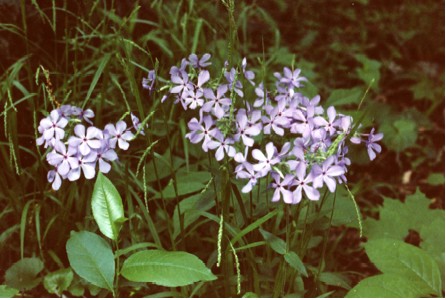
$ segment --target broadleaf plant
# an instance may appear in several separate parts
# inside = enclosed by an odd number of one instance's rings
[[[126,220],[124,215],[124,211],[121,196],[111,181],[106,176],[99,172],[94,188],[91,203],[93,216],[100,230],[104,235],[113,240],[117,240],[122,223]]]
[[[176,287],[188,285],[200,281],[211,281],[217,279],[199,258],[189,253],[180,251],[148,250],[144,250],[136,253],[130,256],[124,263],[121,272],[122,276],[128,280],[138,282],[150,282],[159,285],[169,287]]]

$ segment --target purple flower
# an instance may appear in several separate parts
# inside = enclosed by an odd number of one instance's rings
[[[273,172],[272,177],[274,181],[271,185],[275,190],[272,198],[272,202],[277,202],[280,200],[280,196],[282,195],[284,202],[289,204],[293,203],[293,192],[290,191],[289,188],[292,183],[295,177],[290,174],[287,174],[283,180],[282,179],[278,173]]]
[[[337,177],[342,175],[345,173],[344,168],[338,165],[332,165],[335,161],[335,157],[333,156],[328,157],[322,165],[322,166],[316,165],[318,164],[312,166],[314,188],[319,188],[323,186],[324,182],[328,188],[332,193],[335,192],[336,186],[336,182],[332,177]]]
[[[87,130],[85,133],[85,126],[81,124],[77,124],[74,129],[75,136],[70,137],[68,142],[71,147],[78,147],[79,151],[82,155],[88,155],[92,149],[97,149],[101,147],[101,139],[103,139],[103,135],[102,131],[97,128],[92,126],[87,128]]]
[[[252,149],[252,156],[259,162],[253,166],[255,171],[259,172],[262,176],[265,176],[270,170],[271,172],[271,166],[272,166],[280,162],[280,158],[274,156],[277,151],[276,147],[274,146],[272,142],[271,142],[266,145],[266,157],[260,150],[256,149]]]
[[[309,100],[310,99],[306,97],[302,97],[302,100],[301,100],[303,107],[304,105],[307,109],[307,111],[310,107],[314,112],[315,114],[319,115],[323,113],[323,109],[322,106],[318,106],[318,104],[320,101],[320,96],[318,95]]]
[[[195,109],[198,107],[199,107],[203,106],[204,102],[203,93],[202,91],[197,89],[196,91],[190,90],[188,91],[187,95],[184,100],[185,103],[189,108],[194,110]]]
[[[60,187],[62,183],[61,175],[60,177],[59,173],[55,170],[50,170],[47,175],[47,178],[48,182],[52,183],[52,189],[55,190],[59,190]]]
[[[242,90],[241,90],[243,87],[242,83],[238,80],[235,82],[234,83],[236,76],[236,71],[233,67],[229,72],[225,72],[225,77],[228,83],[228,90],[230,91],[234,90],[240,97],[243,97],[244,95]]]
[[[193,85],[189,82],[189,78],[187,73],[185,71],[181,71],[180,74],[176,74],[171,76],[171,81],[177,85],[171,88],[170,93],[174,94],[178,94],[182,97],[184,96],[182,95],[187,95],[188,91],[193,90]]]
[[[81,111],[81,112],[79,117],[83,118],[85,121],[91,125],[93,125],[93,122],[89,119],[92,118],[95,116],[94,112],[90,109],[86,109],[88,110]]]
[[[127,150],[129,146],[128,140],[129,141],[134,138],[134,135],[129,130],[125,130],[127,129],[127,124],[123,121],[118,121],[116,124],[116,128],[113,124],[109,124],[105,126],[105,129],[110,137],[109,141],[111,149],[112,148],[116,148],[116,144],[117,142],[120,149]]]
[[[268,96],[268,92],[266,90],[263,85],[263,83],[260,83],[258,87],[255,88],[255,93],[257,97],[253,104],[254,107],[261,107],[265,102],[265,104],[269,104],[270,100]]]
[[[294,88],[299,88],[302,86],[300,82],[308,80],[304,77],[299,77],[299,75],[301,71],[300,69],[297,69],[293,71],[286,67],[285,66],[283,70],[284,76],[282,77],[280,73],[274,73],[274,76],[278,79],[280,83],[285,85],[290,92],[290,96],[293,96],[294,92]]]
[[[156,78],[156,75],[155,70],[149,70],[147,78],[143,78],[142,81],[142,87],[149,90],[149,94],[151,94],[152,93]]]
[[[68,123],[67,119],[62,117],[57,110],[53,110],[48,117],[41,120],[39,127],[39,132],[43,135],[36,140],[37,145],[42,145],[45,141],[45,149],[49,145],[54,146],[55,142],[60,140],[64,138],[65,131],[63,130]]]
[[[377,143],[376,142],[381,140],[383,137],[383,133],[374,134],[375,129],[373,127],[369,135],[368,136],[368,140],[366,141],[366,145],[368,154],[371,161],[375,159],[376,157],[376,153],[380,153],[382,149],[381,150],[381,146]]]
[[[200,60],[198,60],[198,56],[195,54],[193,54],[189,55],[189,62],[191,66],[195,68],[200,69],[204,68],[212,64],[211,63],[207,61],[211,58],[211,55],[207,53],[205,54],[204,54]]]
[[[142,128],[142,124],[140,122],[139,118],[137,117],[132,113],[131,114],[131,118],[134,129],[137,131],[139,130],[139,133],[144,136],[145,134],[143,129]]]
[[[293,114],[293,122],[291,122],[290,128],[290,132],[293,133],[300,133],[305,138],[309,137],[314,127],[313,119],[314,111],[313,109],[308,109],[305,115],[301,109],[296,109]]]
[[[204,96],[208,101],[202,105],[202,111],[207,112],[211,112],[219,119],[223,117],[231,104],[231,100],[224,95],[228,89],[227,85],[220,85],[217,89],[217,95],[216,97],[212,89],[204,89]]]
[[[340,124],[340,120],[335,120],[337,115],[336,112],[335,108],[331,105],[327,110],[327,112],[328,120],[320,116],[314,117],[313,120],[314,125],[315,125],[319,127],[324,127],[324,128],[330,135],[334,135],[336,131],[335,127],[337,127],[342,124]]]
[[[62,118],[67,118],[73,115],[73,109],[74,107],[70,105],[62,105],[57,109],[59,114]]]
[[[73,169],[69,172],[67,177],[70,181],[74,181],[79,179],[82,171],[86,179],[91,179],[96,175],[95,166],[97,158],[97,153],[95,152],[90,152],[87,156],[83,156],[80,154],[78,154],[78,168]]]
[[[202,122],[198,122],[196,118],[191,119],[188,124],[190,132],[186,134],[186,138],[187,138],[194,144],[201,142],[203,139],[202,147],[203,151],[208,152],[208,144],[217,133],[219,129],[212,128],[215,124],[210,115],[205,115],[202,120]],[[201,124],[204,123],[204,127],[203,124]]]
[[[78,160],[75,155],[77,154],[76,148],[72,147],[68,147],[68,151],[64,144],[60,141],[56,141],[53,152],[48,153],[47,158],[48,163],[53,166],[57,167],[57,172],[63,177],[67,175],[70,170],[78,167]]]
[[[181,62],[181,65],[179,69],[177,66],[172,66],[169,73],[172,76],[181,76],[181,75],[185,70],[188,64],[190,63],[185,59],[183,58]]]
[[[249,126],[248,122],[248,118],[246,114],[246,110],[242,109],[241,109],[237,112],[236,119],[237,128],[237,132],[234,136],[234,140],[239,142],[240,138],[241,138],[245,146],[252,147],[254,143],[254,141],[252,137],[255,136],[259,135],[261,131],[261,125],[259,124],[256,126]]]
[[[264,124],[263,130],[265,134],[271,134],[271,129],[278,135],[283,136],[284,134],[284,128],[287,128],[290,124],[290,123],[287,117],[281,115],[280,111],[278,106],[274,107],[270,106],[267,106],[266,110],[267,116],[262,116],[262,120]]]
[[[254,71],[246,70],[247,62],[246,58],[243,58],[242,63],[242,70],[245,78],[249,81],[251,85],[255,85],[255,82],[254,84],[253,80],[255,77]]]
[[[108,173],[110,171],[111,167],[111,166],[108,162],[114,161],[118,159],[118,157],[115,151],[114,150],[107,147],[101,147],[97,152],[97,159],[99,166],[99,168],[100,172],[104,173]]]
[[[226,153],[229,157],[234,157],[236,153],[236,152],[235,148],[231,145],[235,143],[234,142],[230,137],[226,138],[219,132],[215,133],[215,137],[217,141],[212,140],[207,143],[207,147],[212,150],[217,149],[215,155],[215,156],[218,162],[219,161],[223,159]]]
[[[242,193],[249,193],[252,189],[257,183],[257,179],[259,178],[259,174],[256,172],[251,164],[247,162],[241,164],[242,168],[238,168],[237,172],[236,173],[236,178],[249,179],[248,183],[241,189]]]
[[[306,176],[306,166],[304,162],[300,162],[296,169],[296,179],[294,183],[297,187],[293,194],[293,204],[296,204],[300,202],[302,198],[302,191],[304,191],[306,196],[311,200],[319,200],[320,195],[319,191],[312,186],[308,184],[312,182],[312,177],[311,173]]]

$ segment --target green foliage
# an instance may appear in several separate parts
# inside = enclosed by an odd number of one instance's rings
[[[371,59],[364,55],[359,54],[354,57],[362,64],[362,67],[356,69],[358,76],[367,86],[371,84],[371,88],[377,90],[379,86],[380,77],[380,73],[381,63],[378,61]]]
[[[442,284],[440,270],[434,259],[431,256],[421,249],[398,240],[392,239],[374,239],[366,243],[366,252],[370,259],[384,274],[368,278],[352,289],[348,296],[357,297],[361,296],[374,297],[388,297],[392,293],[387,290],[392,287],[384,280],[395,277],[389,281],[392,283],[398,282],[400,287],[395,290],[394,294],[400,294],[404,297],[419,297],[433,295],[441,296]],[[379,286],[382,289],[376,290]]]
[[[432,173],[428,175],[427,182],[428,184],[437,186],[440,185],[444,185],[445,183],[445,178],[444,174],[440,173]]]
[[[50,273],[45,276],[43,280],[43,284],[45,288],[48,292],[52,294],[56,294],[57,296],[61,296],[61,293],[67,290],[70,286],[73,280],[73,273],[70,268],[65,269],[61,269],[57,271]]]
[[[113,291],[113,283],[115,272],[115,267],[114,256],[112,250],[107,242],[99,236],[93,233],[86,231],[82,231],[80,232],[72,232],[70,238],[67,242],[66,249],[71,268],[81,277],[91,283],[99,287]]]
[[[140,82],[150,69],[157,69],[158,86],[164,84],[170,67],[192,52],[213,54],[211,73],[222,69],[226,60],[237,61],[246,56],[249,68],[270,87],[270,73],[283,67],[300,68],[307,79],[301,93],[309,97],[320,94],[323,107],[334,105],[338,112],[358,117],[367,110],[361,129],[375,128],[384,133],[383,152],[374,162],[373,167],[353,166],[347,175],[349,184],[357,182],[352,188],[361,214],[365,216],[364,232],[369,241],[368,254],[373,253],[373,241],[385,237],[401,241],[410,233],[420,236],[419,248],[406,249],[398,259],[431,257],[439,267],[444,285],[444,210],[428,208],[442,206],[444,178],[444,145],[441,140],[444,119],[439,112],[444,104],[444,67],[440,62],[444,56],[444,14],[441,2],[399,1],[388,3],[361,1],[351,3],[335,0],[328,9],[321,10],[319,1],[235,1],[232,13],[219,1],[152,1],[143,4],[120,1],[93,1],[91,6],[65,1],[23,1],[3,1],[0,8],[0,42],[2,74],[0,78],[1,119],[0,148],[0,269],[5,270],[5,285],[0,286],[0,296],[47,296],[106,297],[112,294],[122,297],[235,297],[239,281],[243,297],[343,297],[368,262],[358,262],[362,247],[357,244],[358,212],[345,187],[338,186],[336,193],[317,203],[304,202],[283,212],[281,204],[267,202],[272,193],[263,181],[250,195],[239,192],[245,181],[232,181],[234,163],[230,160],[224,172],[214,160],[209,164],[201,148],[184,138],[191,112],[182,112],[166,102],[162,110],[159,105],[162,94],[141,89]],[[46,151],[35,146],[40,118],[59,104],[70,104],[94,109],[96,126],[101,127],[132,112],[147,123],[146,136],[139,135],[106,177],[100,173],[96,182],[85,180],[65,184],[55,193],[46,179],[49,170],[44,157]],[[209,278],[179,289],[124,280],[119,273],[122,265],[145,248],[193,256]],[[382,274],[364,279],[347,296],[418,297],[434,295],[433,287],[408,284],[414,270],[403,269],[400,274]],[[397,200],[409,187],[425,186],[434,200],[430,201],[419,191],[402,203]],[[349,148],[354,161],[369,161],[362,146]],[[384,200],[378,221],[368,216],[376,214],[378,198]],[[84,230],[97,227],[110,241]],[[408,183],[401,183],[402,174],[408,170],[413,174]],[[255,95],[250,86],[245,93],[247,101]],[[73,269],[64,269],[65,252]],[[11,267],[11,258],[24,258]],[[65,245],[70,230],[81,231],[73,234]],[[376,246],[375,257],[383,249]],[[175,280],[175,275],[164,280]]]
[[[134,253],[124,262],[121,273],[127,280],[138,282],[150,282],[158,285],[170,287],[175,287],[188,285],[200,281],[209,281],[217,279],[199,258],[189,253],[178,251],[148,250]]]
[[[363,89],[359,87],[354,87],[356,88],[348,89],[339,89],[333,90],[327,100],[327,106],[335,106],[335,107],[343,105],[355,104],[359,104],[363,94],[364,94],[364,90]]]
[[[15,296],[19,291],[16,289],[10,287],[6,285],[0,285],[0,298],[11,298]]]
[[[394,199],[384,198],[384,204],[380,211],[380,216],[378,221],[370,218],[364,222],[365,226],[364,227],[365,234],[369,239],[384,238],[393,238],[403,240],[408,234],[410,229],[414,230],[420,233],[423,227],[430,226],[431,222],[438,220],[444,220],[444,210],[435,210],[429,209],[430,201],[419,189],[414,194],[407,197],[404,203]]]
[[[394,151],[401,152],[410,147],[414,146],[416,142],[418,134],[417,129],[417,124],[413,120],[405,118],[397,118],[392,121],[384,123],[381,127],[381,129],[384,135],[384,139],[383,140],[388,147]]]
[[[365,234],[369,240],[365,246],[367,254],[370,259],[383,274],[364,279],[348,293],[347,297],[424,297],[432,295],[441,296],[444,288],[444,254],[445,250],[444,239],[444,228],[445,224],[444,211],[429,209],[430,200],[418,190],[414,194],[407,197],[404,203],[394,199],[385,198],[383,207],[381,208],[379,220],[367,219],[365,223]],[[405,237],[409,234],[409,230],[417,231],[420,235],[422,241],[419,248],[404,242]]]
[[[372,276],[362,280],[359,284],[354,287],[347,293],[346,298],[415,298],[423,296],[423,291],[419,290],[418,286],[414,285],[404,277],[393,274],[382,274],[380,275]]]
[[[10,268],[6,270],[5,275],[5,282],[7,286],[19,290],[29,290],[37,286],[41,282],[41,278],[37,276],[43,269],[43,264],[41,260],[37,258],[33,257],[34,258],[24,258],[13,264]]]
[[[112,182],[106,177],[99,172],[97,177],[92,196],[91,205],[94,218],[101,232],[110,239],[117,240],[122,223],[126,220],[124,213],[122,199]]]

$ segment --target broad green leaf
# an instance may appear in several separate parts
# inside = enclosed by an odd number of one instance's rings
[[[211,174],[208,172],[190,172],[188,173],[181,173],[177,174],[176,178],[177,182],[177,188],[178,196],[186,195],[195,192],[202,191],[211,178]],[[175,189],[173,181],[170,181],[168,185],[163,189],[162,194],[164,198],[170,199],[175,198],[176,194],[175,193]],[[159,192],[158,196],[160,197],[161,195]]]
[[[10,287],[20,290],[28,290],[36,287],[40,282],[42,279],[36,276],[42,271],[44,266],[41,260],[38,258],[32,257],[34,258],[24,258],[13,264],[5,273],[5,284]]]
[[[356,88],[348,89],[339,89],[332,91],[328,99],[327,100],[327,107],[330,106],[334,106],[336,107],[341,105],[358,104],[359,104],[362,97],[365,91],[361,88],[357,87]]]
[[[272,249],[276,252],[283,255],[286,253],[286,244],[283,240],[269,232],[259,228],[260,233],[261,233],[265,240]]]
[[[367,86],[372,83],[372,79],[373,80],[373,84],[371,86],[372,89],[377,90],[379,86],[380,76],[380,71],[381,63],[378,61],[371,59],[370,60],[367,56],[360,54],[359,54],[354,57],[358,60],[358,61],[362,63],[362,68],[357,68],[356,71],[358,75],[358,76]]]
[[[395,274],[406,278],[412,282],[412,285],[421,291],[426,295],[431,294],[441,295],[441,275],[437,264],[433,258],[426,252],[419,248],[401,241],[393,239],[378,239],[374,240],[370,240],[366,243],[365,247],[367,254],[371,261],[375,264],[377,268],[385,274]]]
[[[76,232],[72,231],[71,236],[67,242],[66,249],[71,268],[81,277],[91,283],[99,287],[113,291],[113,283],[115,268],[114,256],[111,248],[107,242],[98,235],[87,231]]]
[[[6,285],[0,285],[0,298],[11,298],[15,296],[19,291],[19,290],[10,287]]]
[[[415,145],[418,136],[417,125],[415,121],[411,119],[407,118],[398,118],[392,121],[383,123],[380,128],[380,130],[384,135],[383,141],[387,147],[397,152],[401,152],[406,149]]]
[[[444,185],[445,183],[445,177],[443,173],[431,173],[427,179],[427,183],[431,185],[437,186],[440,185]]]
[[[73,279],[73,273],[71,269],[69,268],[65,268],[67,269],[63,269],[47,274],[44,278],[43,283],[45,288],[49,293],[54,294],[60,296],[62,292],[66,291],[69,287],[70,286]]]
[[[328,272],[324,272],[319,275],[318,280],[328,285],[339,287],[341,287],[347,290],[350,290],[351,288],[348,278],[339,273]]]
[[[203,193],[197,194],[187,198],[181,201],[178,205],[180,206],[179,209],[182,215],[184,215],[183,220],[183,225],[185,229],[194,222],[201,216],[201,212],[206,211],[210,209],[215,206],[215,195],[212,189]],[[173,236],[175,238],[180,234],[181,228],[180,224],[180,220],[178,216],[178,209],[176,206],[173,215],[173,225],[174,229]]]
[[[419,289],[417,285],[415,285],[406,277],[394,274],[383,274],[379,275],[366,278],[360,282],[347,293],[346,298],[413,298],[427,296],[422,289]]]
[[[420,244],[420,247],[432,256],[436,261],[438,265],[441,272],[442,278],[443,289],[444,289],[445,279],[445,219],[444,215],[437,217],[429,224],[422,227],[420,233],[422,240]]]
[[[308,274],[306,270],[305,266],[299,256],[294,252],[287,252],[289,253],[285,253],[284,258],[287,263],[293,268],[299,272],[299,274],[304,275],[302,276],[308,277]]]
[[[200,281],[206,281],[215,280],[216,278],[200,259],[190,253],[178,251],[171,252],[160,250],[146,250],[135,253],[125,260],[122,268],[121,273],[127,280],[138,282],[150,282],[159,285],[169,287],[175,287],[188,285]]]
[[[364,223],[364,234],[368,239],[383,238],[393,238],[403,240],[407,235],[410,229],[420,232],[422,227],[428,225],[434,220],[443,216],[445,211],[437,209],[429,209],[430,201],[418,188],[415,193],[406,197],[405,204],[396,199],[384,198],[383,206],[380,210],[379,220],[369,218]]]
[[[112,182],[99,171],[94,187],[91,204],[92,206],[92,212],[95,220],[101,232],[110,239],[117,240],[122,222],[125,220],[122,199]]]

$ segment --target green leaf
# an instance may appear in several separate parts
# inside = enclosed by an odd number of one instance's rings
[[[424,225],[421,229],[420,233],[422,241],[419,246],[428,253],[434,258],[438,265],[441,272],[442,280],[442,289],[444,289],[445,279],[445,219],[444,215],[442,216],[438,216],[429,224]]]
[[[75,272],[81,277],[91,283],[99,287],[113,291],[113,283],[115,268],[114,256],[111,248],[107,242],[98,235],[87,231],[76,232],[72,231],[71,236],[66,245],[66,249],[70,265]]]
[[[419,248],[401,241],[393,239],[377,239],[368,241],[365,246],[366,251],[369,258],[376,266],[379,270],[386,274],[392,274],[399,275],[406,278],[411,281],[412,285],[424,293],[424,295],[432,294],[441,295],[441,275],[437,264],[433,258],[426,252]]]
[[[304,275],[302,276],[308,277],[308,274],[306,270],[305,266],[299,256],[294,252],[287,252],[289,253],[285,253],[284,258],[287,263],[293,268],[299,272],[299,274]]]
[[[252,292],[247,292],[241,297],[244,298],[259,298],[259,297],[256,293]]]
[[[261,233],[265,240],[272,249],[276,252],[283,255],[286,253],[286,245],[285,241],[284,241],[271,233],[259,228],[260,233]]]
[[[69,288],[73,279],[73,273],[71,269],[69,268],[65,268],[67,269],[63,269],[47,274],[44,278],[43,283],[45,288],[49,293],[58,295],[59,296],[65,291]]]
[[[445,211],[437,209],[428,209],[431,202],[418,188],[417,191],[412,195],[406,197],[405,204],[396,199],[384,198],[383,206],[380,210],[379,220],[369,218],[364,223],[364,233],[369,239],[382,238],[393,238],[403,240],[407,235],[410,229],[420,232],[423,226],[430,224],[434,220],[443,216]]]
[[[0,285],[0,298],[11,298],[15,296],[19,291],[16,289],[10,287],[6,285]]]
[[[95,220],[101,232],[110,239],[117,240],[121,225],[125,221],[122,199],[112,182],[99,171],[94,187],[91,204],[92,206],[92,212]]]
[[[40,283],[41,279],[36,276],[42,271],[44,266],[41,260],[38,258],[32,257],[34,258],[24,258],[13,264],[5,273],[5,284],[10,287],[20,290],[27,290],[31,289],[35,287]]]
[[[366,278],[360,282],[347,293],[346,298],[415,298],[424,296],[428,296],[416,285],[413,285],[409,279],[395,274],[382,274],[380,275],[374,276]]]
[[[373,80],[373,84],[371,86],[372,89],[377,90],[379,85],[378,86],[380,79],[380,71],[381,63],[378,61],[371,59],[370,60],[367,56],[360,54],[359,54],[354,57],[363,64],[362,68],[357,68],[356,70],[356,74],[357,72],[359,78],[368,86]]]
[[[428,184],[436,186],[443,185],[445,184],[445,178],[443,173],[431,173],[427,179],[427,182]]]
[[[144,250],[136,253],[132,255],[124,262],[121,273],[127,280],[138,282],[150,282],[159,285],[169,287],[175,287],[188,285],[198,281],[206,281],[215,280],[216,278],[200,259],[193,255],[186,252],[176,251],[171,252],[160,250]]]
[[[357,87],[356,88],[348,89],[337,89],[331,92],[330,96],[327,100],[327,106],[336,106],[354,104],[359,104],[362,97],[365,91],[361,88]]]
[[[390,122],[386,122],[381,125],[380,130],[384,135],[383,141],[387,147],[397,152],[401,152],[406,149],[415,145],[418,136],[417,125],[415,121],[411,119],[405,118],[398,118]]]
[[[215,195],[212,190],[208,190],[207,192],[194,195],[183,200],[178,204],[180,206],[179,209],[182,215],[184,215],[183,220],[184,224],[182,225],[186,228],[198,219],[203,211],[207,211],[215,206]],[[174,229],[173,236],[175,238],[179,235],[181,231],[180,220],[178,216],[178,209],[176,206],[173,215],[173,225]]]
[[[177,186],[178,196],[190,194],[195,192],[202,191],[206,185],[206,184],[211,178],[211,174],[208,172],[191,172],[187,173],[178,173],[176,177],[177,181]],[[175,198],[175,190],[174,185],[172,180],[162,191],[163,197],[169,199]],[[158,197],[162,196],[159,192]]]
[[[341,274],[332,272],[324,272],[319,275],[318,280],[328,285],[339,287],[341,287],[347,290],[350,290],[351,288],[348,278],[347,278]]]

